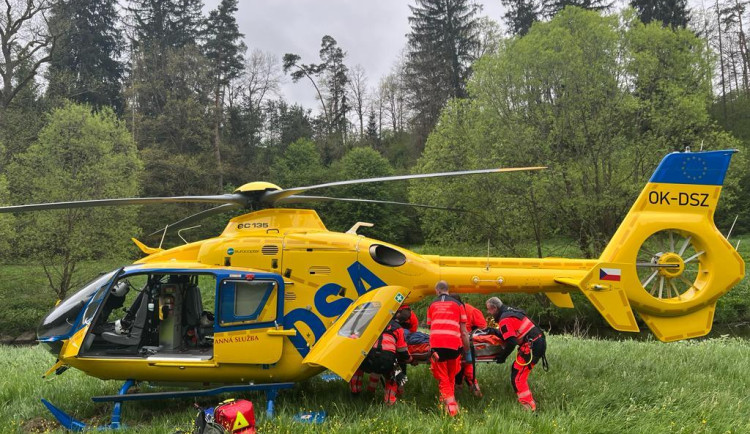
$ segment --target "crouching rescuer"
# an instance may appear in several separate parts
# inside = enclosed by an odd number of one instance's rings
[[[364,373],[370,373],[368,391],[374,392],[381,378],[384,378],[385,389],[384,402],[389,405],[395,404],[397,396],[403,390],[403,386],[406,381],[405,370],[401,367],[406,363],[412,362],[405,339],[404,330],[396,321],[391,320],[373,346],[365,359],[350,381],[350,389],[353,394],[359,394],[362,390]]]
[[[532,322],[523,310],[504,305],[498,297],[492,297],[486,301],[487,312],[492,315],[498,325],[498,329],[492,332],[504,340],[506,344],[502,352],[497,355],[495,360],[499,363],[503,363],[517,345],[518,347],[517,356],[511,368],[511,383],[522,406],[532,411],[536,411],[536,405],[528,384],[528,376],[533,367],[542,359],[544,371],[548,369],[546,357],[546,340],[541,329]]]

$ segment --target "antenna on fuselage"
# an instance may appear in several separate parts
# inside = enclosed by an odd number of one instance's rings
[[[357,230],[361,227],[373,227],[374,225],[373,223],[363,222],[356,222],[350,229],[345,232],[347,234],[351,234],[358,235]]]
[[[178,230],[178,236],[182,239],[185,244],[186,244],[190,243],[184,239],[181,234],[182,231],[185,231],[201,227],[201,225],[198,225],[186,228],[185,228]],[[166,230],[165,231],[166,233]]]
[[[739,215],[737,215],[734,220],[726,236],[727,241],[729,241],[729,239],[733,230],[738,219]]]
[[[486,271],[489,271],[490,269],[490,240],[488,237],[487,246],[487,258]]]
[[[161,249],[162,247],[163,242],[165,238],[167,230],[169,226],[169,224],[167,224],[164,229],[163,232],[160,242],[160,243],[158,248]]]

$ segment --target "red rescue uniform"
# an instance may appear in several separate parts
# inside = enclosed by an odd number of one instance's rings
[[[497,361],[502,363],[513,350],[515,346],[519,346],[516,358],[511,369],[511,383],[517,395],[519,402],[525,407],[532,410],[536,410],[536,405],[528,384],[528,377],[530,372],[541,358],[546,368],[546,340],[543,333],[526,315],[524,311],[503,305],[495,316],[499,331],[496,333],[507,343],[504,351],[498,356]]]
[[[385,376],[385,392],[384,401],[391,406],[396,402],[398,383],[395,373],[396,360],[406,360],[410,358],[403,328],[396,321],[391,321],[375,343],[360,367],[350,381],[350,389],[353,394],[361,393],[364,373],[370,373],[368,391],[375,391],[381,376]]]
[[[412,333],[416,332],[418,328],[419,323],[417,317],[411,309],[409,305],[402,305],[398,310],[396,317],[397,321],[402,327]]]
[[[481,391],[476,378],[475,371],[475,364],[474,355],[472,351],[471,360],[466,360],[466,356],[462,358],[461,372],[459,374],[456,379],[456,383],[460,384],[462,380],[468,384],[473,394],[477,396],[482,396]],[[480,310],[467,303],[464,303],[464,307],[467,315],[467,329],[470,333],[478,329],[483,329],[487,328],[487,322]]]
[[[461,325],[466,325],[467,317],[463,304],[448,294],[441,294],[430,305],[427,312],[427,324],[430,328],[430,346],[432,351],[431,370],[438,383],[441,401],[445,403],[446,409],[451,416],[455,416],[458,412],[458,404],[455,398],[455,385],[454,380],[460,369],[460,356],[463,345],[461,333]]]
[[[478,309],[467,303],[464,303],[464,307],[466,311],[467,317],[467,330],[471,332],[478,329],[483,329],[487,328],[487,323],[482,311]]]

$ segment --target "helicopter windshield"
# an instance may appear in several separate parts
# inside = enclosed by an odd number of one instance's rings
[[[87,305],[95,293],[109,282],[119,270],[114,271],[98,276],[88,283],[81,289],[68,297],[51,310],[49,314],[43,319],[37,330],[37,340],[45,340],[57,337],[67,338],[71,333],[83,308]]]

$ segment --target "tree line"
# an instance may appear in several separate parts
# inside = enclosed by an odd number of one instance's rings
[[[501,0],[507,11],[504,17],[484,17],[480,7],[468,0],[416,0],[410,5],[409,30],[402,56],[395,60],[390,73],[375,82],[361,65],[350,64],[347,50],[331,35],[321,35],[319,57],[304,59],[296,52],[278,56],[247,46],[237,24],[238,0],[224,0],[206,14],[201,0],[8,0],[0,19],[0,148],[0,202],[11,204],[129,196],[159,196],[224,193],[253,180],[266,180],[288,187],[401,173],[455,170],[502,165],[550,165],[546,173],[354,187],[319,193],[464,208],[468,213],[396,211],[386,205],[316,204],[329,228],[344,230],[359,219],[377,223],[368,235],[402,244],[490,242],[503,253],[519,253],[525,241],[534,240],[539,256],[544,240],[559,236],[573,239],[585,255],[596,256],[664,152],[688,148],[741,148],[750,138],[748,99],[748,52],[744,34],[747,1],[727,0],[704,10],[689,11],[685,0],[631,1],[632,10],[616,11],[604,0]],[[129,236],[150,233],[200,209],[188,204],[151,207],[65,211],[0,217],[0,246],[8,258],[37,257],[45,264],[51,284],[64,296],[79,260],[126,254]],[[750,181],[734,174],[727,186],[726,214],[739,213],[741,228],[750,224],[750,216],[739,205]],[[310,87],[319,104],[314,111],[280,97],[280,85],[285,78]],[[189,234],[192,239],[218,234],[226,220],[217,217]],[[181,242],[174,233],[165,242]],[[146,240],[158,244],[160,233]]]

